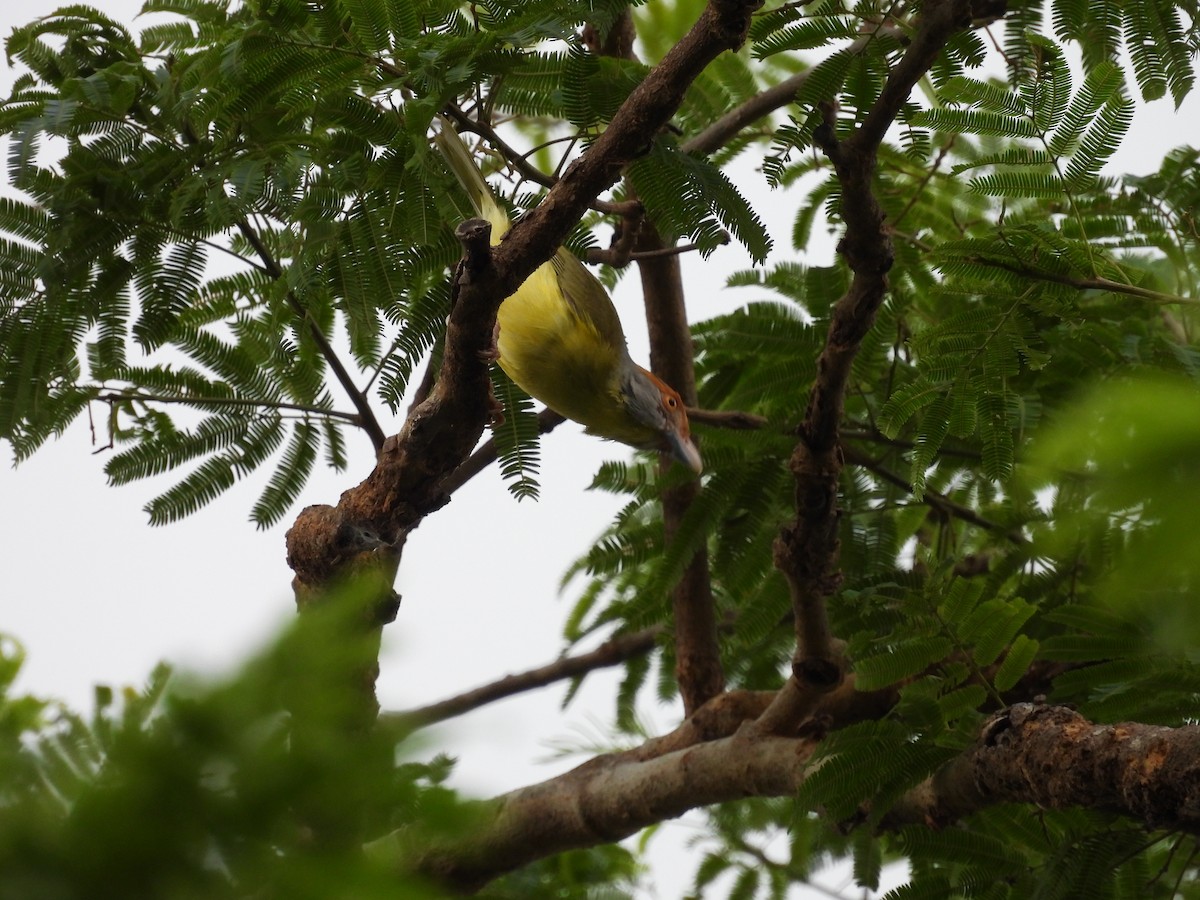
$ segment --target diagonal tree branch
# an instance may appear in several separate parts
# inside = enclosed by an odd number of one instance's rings
[[[447,495],[452,494],[481,472],[497,459],[498,451],[494,438],[490,438],[476,450],[452,473],[446,479],[442,487]],[[565,417],[548,408],[544,408],[537,413],[538,431],[540,435],[548,434],[566,421]]]
[[[681,151],[692,154],[708,155],[723,147],[746,127],[773,112],[792,103],[809,80],[813,70],[810,68],[795,74],[751,97],[718,119],[702,131],[681,144]],[[861,55],[881,34],[888,33],[899,36],[901,31],[892,25],[882,24],[852,41],[846,51],[851,55]]]
[[[1007,528],[982,516],[972,508],[965,506],[936,491],[926,488],[921,499],[925,504],[945,514],[989,531],[1002,535],[1012,542],[1019,545],[1027,544],[1028,540],[1018,531]],[[843,444],[842,451],[845,462],[864,468],[873,473],[883,480],[909,493],[913,491],[912,484],[886,467],[880,461],[853,447]]]
[[[663,626],[654,626],[635,632],[614,636],[595,649],[575,656],[563,657],[549,664],[517,674],[506,676],[488,684],[429,705],[411,710],[388,714],[384,717],[390,722],[407,728],[422,727],[464,714],[495,701],[570,678],[576,678],[598,669],[615,666],[635,657],[644,655],[653,649],[664,630]]]
[[[485,139],[504,159],[513,168],[525,179],[541,186],[549,188],[554,186],[558,178],[543,172],[529,161],[527,157],[508,144],[495,129],[485,122],[471,118],[456,105],[449,105],[445,111],[447,115],[462,130],[474,133]],[[590,203],[590,207],[603,213],[615,215],[628,215],[640,211],[640,204],[627,202],[614,202],[595,199]]]

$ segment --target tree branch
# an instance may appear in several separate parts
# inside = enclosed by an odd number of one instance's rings
[[[1165,305],[1200,305],[1200,299],[1162,292],[1132,284],[1101,277],[1076,277],[1062,273],[1047,271],[1027,264],[1018,258],[1011,261],[979,255],[963,256],[968,263],[999,269],[1032,280],[1064,285],[1082,291],[1094,290],[1121,294]],[[889,230],[906,243],[925,251],[933,251],[935,247],[911,234],[895,229],[893,225]]]
[[[846,230],[838,248],[854,275],[849,288],[834,306],[825,345],[819,358],[816,377],[790,466],[795,478],[796,518],[782,528],[774,548],[775,563],[787,580],[795,614],[797,645],[793,668],[797,689],[780,692],[779,703],[792,707],[770,711],[771,720],[782,722],[803,713],[804,687],[827,690],[842,679],[842,666],[829,627],[826,601],[840,586],[837,491],[842,465],[839,431],[850,368],[883,300],[894,255],[881,208],[872,190],[878,146],[916,83],[931,66],[952,33],[971,24],[967,0],[942,0],[925,4],[912,41],[861,124],[842,140],[838,140],[833,106],[824,106],[826,120],[813,136],[833,164],[842,189],[841,211]]]
[[[560,658],[551,663],[522,673],[505,676],[496,681],[432,704],[412,710],[386,714],[385,718],[389,723],[409,728],[422,727],[455,717],[501,699],[549,685],[558,681],[582,676],[598,669],[614,666],[652,651],[664,630],[663,626],[655,626],[635,632],[616,635],[592,651],[574,656]]]
[[[763,709],[771,695],[739,690],[719,695],[673,732],[631,750],[596,757],[565,774],[496,798],[480,829],[436,846],[413,849],[404,845],[399,834],[390,835],[370,846],[373,852],[395,855],[402,866],[413,868],[458,890],[474,890],[501,874],[564,850],[615,842],[643,828],[695,808],[751,796],[787,796],[803,782],[807,764],[824,732],[785,737],[751,732],[741,727]],[[881,714],[896,698],[895,692],[856,693],[849,684],[822,699],[821,715],[827,723],[841,726]]]
[[[687,154],[708,155],[723,147],[749,125],[777,110],[792,103],[811,76],[812,69],[805,69],[752,97],[730,111],[696,135],[682,143],[680,149]],[[849,45],[848,52],[852,55],[860,55],[884,30],[899,34],[899,29],[882,25],[877,28],[857,38]]]
[[[637,256],[649,337],[651,368],[678,391],[685,405],[694,407],[697,401],[694,367],[694,349],[687,319],[685,295],[678,255],[671,252],[652,222],[630,216],[623,219],[623,229],[609,259],[614,265],[624,265]],[[691,557],[671,592],[676,680],[687,716],[724,690],[716,610],[709,573],[707,547],[702,543]],[[668,546],[676,539],[685,514],[700,492],[699,482],[693,479],[662,492],[664,544]],[[618,24],[612,29],[609,40],[595,50],[637,61],[633,48],[636,35],[631,12],[626,7]],[[660,465],[664,471],[673,464],[664,458]],[[592,31],[591,40],[594,45],[599,36]],[[621,259],[611,259],[613,252]]]
[[[686,411],[690,422],[703,424],[708,426],[733,430],[755,430],[765,427],[768,423],[767,419],[756,414],[733,410],[707,410],[692,406],[688,406]]]
[[[1082,808],[1112,812],[1142,821],[1148,827],[1200,831],[1200,727],[1192,725],[1176,728],[1129,723],[1098,726],[1068,708],[1020,703],[990,718],[976,744],[908,794],[884,819],[885,828],[911,823],[946,825],[984,807],[1005,802],[1027,803],[1046,808]]]
[[[526,156],[520,153],[503,139],[495,129],[485,122],[471,118],[456,105],[449,105],[445,111],[446,115],[457,124],[460,129],[476,134],[483,138],[525,179],[546,188],[551,188],[559,181],[555,176],[546,174],[529,162]],[[593,209],[606,214],[624,216],[640,212],[641,204],[633,202],[614,202],[595,199],[588,205]]]
[[[447,495],[451,495],[495,461],[498,455],[495,439],[491,438],[476,450],[451,474],[444,480],[443,489]],[[548,408],[544,408],[537,413],[539,435],[544,435],[552,431],[566,421],[565,417]]]
[[[465,835],[461,842],[428,849],[414,861],[416,870],[459,890],[474,890],[499,875],[539,859],[565,850],[619,841],[648,826],[699,807],[752,796],[786,796],[802,784],[805,768],[816,747],[815,741],[769,736],[748,737],[734,735],[641,762],[614,756],[598,757],[558,778],[504,795],[495,801],[495,815],[481,830]]]
[[[926,488],[922,497],[923,502],[945,514],[1001,535],[1016,544],[1023,545],[1028,543],[1027,539],[1018,532],[1007,528],[982,516],[971,508],[958,503],[936,491]],[[909,481],[888,469],[878,460],[850,446],[843,445],[844,460],[849,463],[866,469],[885,481],[912,494],[912,486]]]
[[[564,850],[618,841],[648,826],[699,807],[749,797],[792,796],[807,776],[809,763],[825,732],[821,728],[775,736],[747,725],[765,703],[755,692],[732,692],[716,698],[672,734],[656,738],[636,749],[597,757],[556,778],[498,797],[481,828],[456,840],[414,850],[392,834],[371,847],[455,888],[470,890],[507,871]],[[1100,726],[1065,708],[1020,703],[991,717],[976,743],[924,783],[906,794],[882,819],[884,829],[913,824],[944,827],[986,806],[1010,802],[1053,808],[1086,808],[1114,813],[1144,822],[1147,827],[1200,831],[1200,725],[1171,728],[1130,723]],[[831,728],[880,715],[896,697],[895,691],[860,694],[845,685],[820,701],[815,714]]]
[[[869,442],[905,450],[911,450],[916,447],[913,442],[897,438],[890,438],[875,429],[864,430],[860,429],[843,429],[840,436],[844,439]],[[944,446],[938,449],[938,455],[960,458],[978,462],[981,458],[980,452]]]

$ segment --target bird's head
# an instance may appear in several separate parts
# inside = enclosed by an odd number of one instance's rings
[[[682,399],[677,392],[648,370],[634,364],[628,370],[621,387],[622,400],[628,414],[639,427],[646,430],[646,440],[629,442],[668,453],[699,475],[703,467],[699,450],[691,439],[688,419]]]

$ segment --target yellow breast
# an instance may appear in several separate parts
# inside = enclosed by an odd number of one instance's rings
[[[498,312],[500,365],[509,376],[529,394],[561,414],[598,431],[606,427],[609,410],[618,403],[620,351],[603,338],[591,322],[578,316],[566,301],[558,284],[553,266],[548,262],[537,269],[512,296],[505,300]]]

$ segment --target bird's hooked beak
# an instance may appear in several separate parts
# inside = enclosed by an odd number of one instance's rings
[[[691,439],[689,434],[683,433],[678,428],[669,428],[663,433],[669,451],[674,458],[690,468],[698,476],[703,470],[703,462],[699,450]]]

